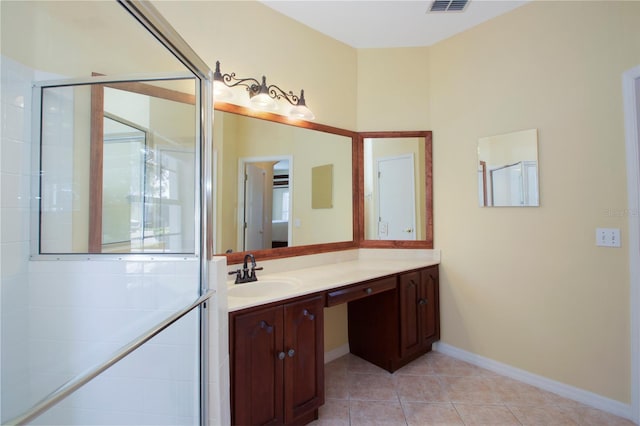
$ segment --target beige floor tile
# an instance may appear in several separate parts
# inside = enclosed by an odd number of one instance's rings
[[[349,376],[346,369],[339,369],[335,367],[325,368],[325,398],[332,399],[349,399]]]
[[[573,418],[570,412],[566,408],[555,406],[516,406],[508,405],[508,407],[517,419],[525,426],[551,426],[568,426],[579,425]]]
[[[439,378],[435,376],[416,376],[403,375],[394,377],[395,389],[399,398],[404,402],[449,402],[450,400],[447,392],[445,388],[440,382]]]
[[[431,375],[435,374],[434,365],[439,357],[440,359],[440,354],[436,354],[432,352],[428,353],[397,370],[394,374],[397,375],[403,375],[422,376]]]
[[[447,376],[438,377],[449,397],[451,402],[478,404],[491,404],[500,403],[500,396],[495,392],[487,378],[478,376],[461,377]]]
[[[406,425],[403,411],[399,401],[360,401],[352,400],[350,403],[350,418],[352,426],[359,425]]]
[[[348,372],[353,373],[370,374],[389,375],[389,372],[356,356],[350,354],[346,356],[347,360],[347,367]]]
[[[438,425],[482,425],[499,426],[516,425],[563,426],[567,425],[594,426],[634,426],[630,421],[584,405],[574,401],[435,352],[430,352],[392,374],[351,354],[325,365],[325,391],[326,405],[319,410],[319,419],[311,424],[315,426],[356,426],[373,425],[398,426],[417,425],[421,426]]]
[[[392,401],[398,401],[398,397],[395,390],[393,378],[390,374],[385,375],[375,374],[351,374],[349,377],[348,391],[349,389],[349,399],[355,400]]]
[[[408,402],[402,404],[406,418],[407,426],[449,426],[464,425],[462,420],[451,403],[412,403]]]
[[[319,418],[325,421],[344,421],[349,423],[349,414],[350,410],[349,401],[347,400],[326,399],[324,404],[319,410]]]
[[[520,405],[554,405],[557,396],[551,393],[542,390],[538,388],[509,378],[501,377],[493,377],[486,380],[497,396],[500,402],[507,404]]]
[[[469,363],[445,356],[443,357],[436,357],[431,362],[431,366],[434,374],[438,375],[457,376],[474,376],[486,374],[488,370],[483,370]]]
[[[508,408],[503,405],[481,405],[461,404],[455,403],[454,406],[466,426],[476,426],[480,425],[493,426],[519,426],[521,424]]]

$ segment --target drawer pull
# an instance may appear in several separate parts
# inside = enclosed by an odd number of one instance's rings
[[[307,317],[311,320],[313,321],[315,319],[315,315],[310,313],[307,309],[304,309],[303,314],[303,315]]]
[[[373,292],[372,288],[369,287],[365,289],[365,291],[367,294],[371,294]]]
[[[279,352],[278,355],[278,359],[280,360],[284,360],[286,355],[284,352]]]
[[[287,354],[291,359],[295,354],[295,350],[293,349],[289,349],[288,353]]]

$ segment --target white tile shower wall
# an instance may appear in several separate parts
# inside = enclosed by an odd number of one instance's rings
[[[129,261],[125,260],[42,260],[29,262],[29,286],[30,344],[31,402],[38,400],[75,375],[108,359],[113,352],[177,310],[197,299],[199,288],[199,261],[193,257],[182,260]],[[198,341],[197,315],[191,315],[157,336],[150,342],[103,374],[100,379],[73,397],[72,409],[94,414],[100,418],[111,418],[118,413],[130,414],[135,410],[136,416],[161,415],[170,418],[186,418],[193,415],[194,398],[198,393],[190,390],[198,386],[192,371],[197,371]],[[110,393],[114,395],[111,399],[102,397]],[[176,365],[174,360],[186,360],[180,363]]]
[[[2,368],[0,387],[2,420],[12,418],[23,410],[29,392],[28,349],[28,285],[27,267],[29,256],[30,178],[31,150],[31,88],[35,71],[2,55],[0,61],[0,108],[1,112],[0,139],[0,240],[1,259],[0,272],[1,283],[0,310],[1,320],[0,345]]]

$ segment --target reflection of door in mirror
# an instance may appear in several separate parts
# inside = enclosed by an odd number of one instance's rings
[[[355,246],[354,231],[353,178],[355,170],[353,152],[354,148],[352,132],[331,128],[315,123],[292,123],[273,120],[276,116],[266,116],[262,113],[257,117],[249,115],[250,111],[242,110],[235,112],[238,107],[231,108],[234,112],[219,110],[221,104],[216,105],[213,133],[216,179],[215,253],[225,253],[232,262],[242,261],[244,250],[244,162],[262,162],[269,163],[266,182],[272,184],[264,194],[269,203],[263,210],[271,215],[264,224],[264,250],[256,250],[255,255],[261,259],[297,255],[308,250],[316,253],[332,249]],[[332,164],[334,185],[331,196],[332,208],[313,209],[313,168],[328,164]]]
[[[483,138],[478,140],[478,193],[480,206],[539,206],[537,135],[537,129],[531,129]]]
[[[378,219],[378,238],[382,240],[415,240],[416,217],[415,206],[415,192],[414,155],[410,154],[394,157],[385,157],[376,159],[376,166],[375,181],[373,198],[377,201],[375,207]]]
[[[365,240],[424,240],[426,236],[426,190],[425,169],[425,137],[385,137],[383,138],[367,138],[363,140],[364,196]]]
[[[241,251],[253,251],[288,246],[289,236],[291,232],[289,214],[291,207],[289,165],[291,161],[288,157],[266,157],[262,158],[241,158],[239,170],[245,171],[239,177],[241,182],[238,186],[239,191],[238,222],[244,224],[238,228],[238,245]]]

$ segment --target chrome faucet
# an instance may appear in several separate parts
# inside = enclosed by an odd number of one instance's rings
[[[244,256],[243,266],[242,269],[238,269],[234,271],[229,272],[229,275],[236,275],[235,284],[253,282],[258,280],[255,271],[264,269],[261,267],[257,267],[255,258],[253,254],[249,253]],[[251,260],[251,268],[249,269],[248,261]]]

